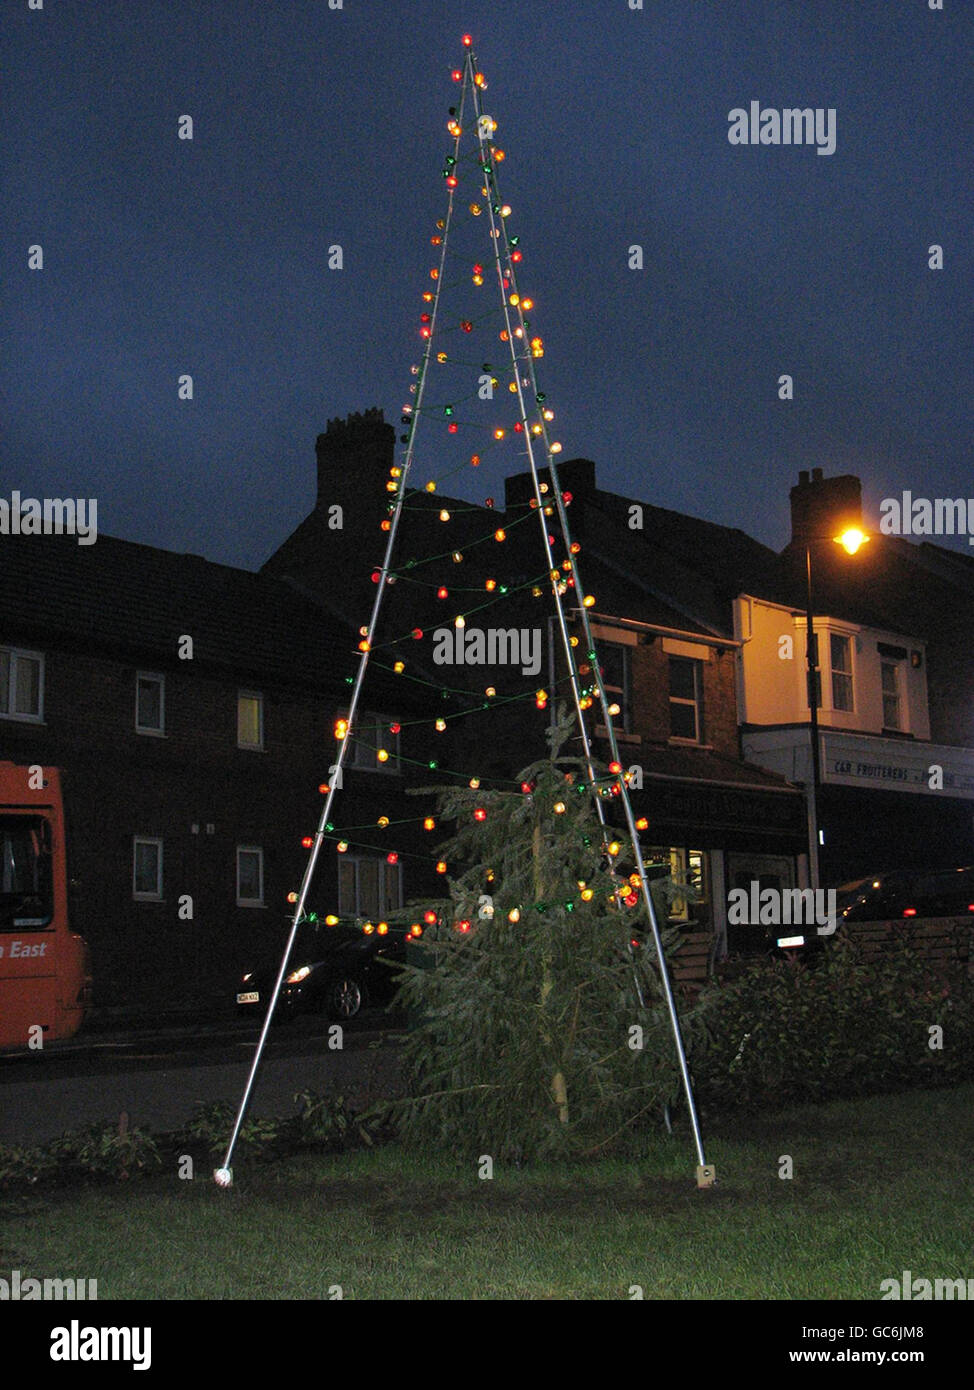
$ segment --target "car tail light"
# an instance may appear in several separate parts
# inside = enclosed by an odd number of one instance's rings
[[[917,908],[910,907],[903,910],[903,917],[915,917],[917,914]]]

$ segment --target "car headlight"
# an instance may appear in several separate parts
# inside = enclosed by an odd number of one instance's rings
[[[301,982],[311,973],[309,965],[304,965],[287,976],[286,984],[295,984]]]

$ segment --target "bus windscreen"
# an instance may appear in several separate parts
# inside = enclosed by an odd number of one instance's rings
[[[52,861],[49,823],[41,816],[4,816],[0,821],[0,931],[31,929],[40,930],[51,925],[53,913]]]

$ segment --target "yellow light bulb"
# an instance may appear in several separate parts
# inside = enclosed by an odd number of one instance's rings
[[[844,548],[849,555],[855,555],[862,545],[871,538],[859,528],[851,527],[832,539]]]

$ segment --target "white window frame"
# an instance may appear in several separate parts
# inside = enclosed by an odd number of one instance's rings
[[[160,673],[140,670],[136,672],[135,691],[135,731],[140,734],[159,737],[164,737],[166,732],[165,717],[165,676]],[[159,691],[160,726],[156,727],[143,725],[139,721],[139,688],[142,681],[158,683]]]
[[[161,838],[136,834],[133,838],[132,865],[132,878],[133,900],[144,902],[163,902],[164,866],[164,842]],[[151,845],[156,847],[158,852],[156,880],[156,890],[152,892],[139,892],[137,885],[137,871],[138,861],[137,850],[140,845]]]
[[[906,732],[904,714],[903,682],[900,675],[900,661],[894,658],[881,657],[880,666],[880,695],[882,707],[882,728],[899,733]],[[888,698],[896,701],[897,723],[893,724],[887,722],[886,715],[886,704]],[[883,683],[883,672],[888,668],[893,672],[895,683],[895,691],[887,692]]]
[[[238,689],[236,707],[237,732],[236,737],[237,747],[244,750],[253,751],[264,751],[265,728],[264,723],[264,698],[262,692],[248,689]],[[240,703],[241,699],[251,699],[257,701],[258,715],[258,743],[242,742],[240,736]]]
[[[385,906],[381,905],[377,915],[381,919],[384,914],[391,914],[401,910],[404,904],[402,864],[390,865],[384,856],[363,854],[339,854],[338,880],[339,913],[344,916],[369,917],[362,907],[361,894],[360,866],[364,861],[379,865],[383,885],[388,884],[388,870],[395,870],[397,904]],[[343,864],[353,867],[355,872],[354,906],[347,905],[342,896],[342,868]]]
[[[689,738],[669,732],[669,742],[689,746],[702,746],[704,739],[702,711],[703,695],[703,661],[697,658],[669,654],[667,664],[668,712],[671,712],[674,704],[695,709],[695,737]],[[691,663],[694,679],[694,696],[692,700],[682,697],[674,696],[670,690],[670,664],[674,661],[683,661]],[[672,720],[670,726],[672,731]]]
[[[236,906],[241,907],[264,907],[264,857],[262,847],[250,845],[237,845],[236,850]],[[243,898],[241,891],[241,858],[243,854],[256,855],[258,860],[258,886],[259,898]]]
[[[856,713],[855,686],[855,646],[852,636],[846,633],[828,630],[831,710],[839,713],[852,714]],[[847,671],[841,670],[833,665],[832,643],[837,640],[844,643],[848,658],[849,665]],[[850,705],[848,709],[836,703],[836,676],[849,681]],[[821,692],[819,692],[819,705],[821,708]]]
[[[44,723],[45,667],[45,658],[42,652],[5,646],[0,646],[0,650],[10,658],[8,684],[5,698],[9,707],[13,704],[12,697],[16,690],[16,674],[18,661],[26,659],[37,663],[39,668],[38,689],[38,709],[36,713],[15,712],[12,708],[5,712],[0,712],[0,718],[16,721],[40,724]]]
[[[620,714],[613,717],[616,731],[626,734],[633,734],[633,727],[631,698],[632,692],[632,645],[606,638],[597,641],[596,649],[601,656],[607,647],[612,647],[622,654],[623,672],[623,687],[609,685],[601,674],[602,662],[597,662],[600,672],[600,683],[606,695],[608,704],[617,703],[620,707]]]

